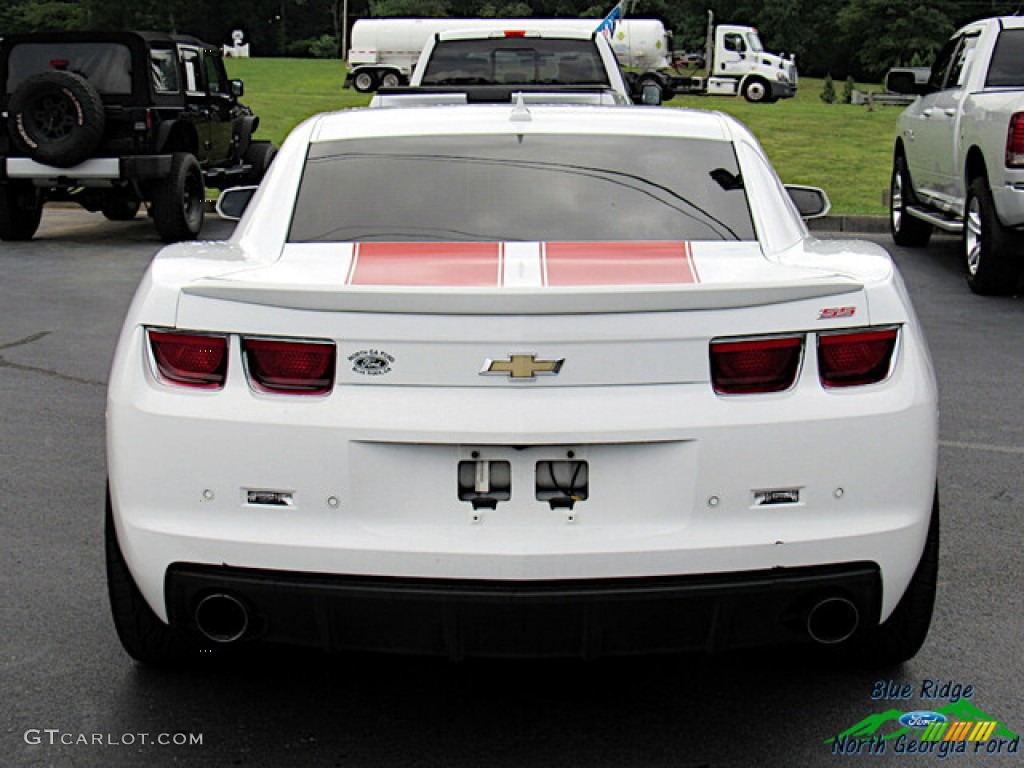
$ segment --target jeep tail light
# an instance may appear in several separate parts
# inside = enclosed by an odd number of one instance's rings
[[[294,394],[325,394],[333,387],[336,351],[334,343],[307,342],[248,338],[243,340],[243,352],[251,381],[257,389],[268,392]]]
[[[166,382],[182,386],[205,389],[219,389],[223,387],[227,369],[227,338],[223,336],[200,334],[169,332],[149,330],[149,339],[154,359],[161,378]]]
[[[823,385],[830,388],[854,386],[876,383],[888,378],[899,329],[889,328],[881,330],[845,332],[818,335],[818,361],[820,378]]]
[[[1017,168],[1024,167],[1024,112],[1018,112],[1011,116],[1008,129],[1005,163],[1007,167],[1013,167]]]
[[[800,365],[803,346],[803,335],[794,336],[712,342],[710,351],[712,382],[715,392],[721,394],[746,394],[778,392],[788,389],[794,384]]]

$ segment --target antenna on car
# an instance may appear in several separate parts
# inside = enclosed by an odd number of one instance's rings
[[[516,95],[516,102],[513,110],[510,116],[510,120],[516,122],[527,122],[532,121],[532,117],[525,104],[523,92],[519,91]]]

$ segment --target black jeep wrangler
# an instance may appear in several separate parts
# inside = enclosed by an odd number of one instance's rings
[[[271,142],[251,140],[259,119],[238,101],[243,92],[241,80],[228,80],[220,51],[192,37],[151,32],[81,32],[14,35],[0,41],[0,240],[29,240],[36,233],[45,201],[73,201],[112,220],[131,220],[145,203],[164,242],[195,239],[202,225],[206,189],[258,183],[277,152]]]

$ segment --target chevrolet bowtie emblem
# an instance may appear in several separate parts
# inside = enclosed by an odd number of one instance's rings
[[[534,354],[528,355],[511,355],[509,359],[499,360],[486,360],[480,375],[495,374],[507,374],[513,379],[533,379],[537,374],[553,375],[557,374],[564,363],[564,359],[550,360],[538,360]]]

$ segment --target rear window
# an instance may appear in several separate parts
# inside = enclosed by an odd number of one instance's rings
[[[13,94],[26,79],[39,73],[56,69],[72,72],[84,76],[99,93],[113,95],[129,95],[132,91],[132,64],[130,49],[124,45],[106,42],[71,42],[67,43],[23,43],[14,47],[8,58],[7,94]]]
[[[507,135],[405,137],[335,141],[311,145],[289,235],[290,242],[438,241],[753,240],[754,234],[748,203],[732,144],[724,141],[608,135]]]
[[[494,39],[438,41],[427,65],[422,81],[423,85],[566,84],[573,85],[609,85],[596,45],[588,39],[494,38]]]
[[[1024,28],[1003,30],[998,39],[994,50],[987,78],[986,85],[994,87],[1024,87]]]

